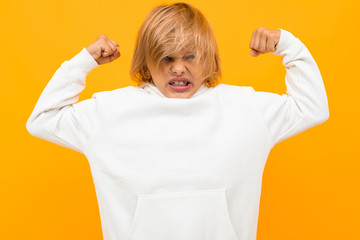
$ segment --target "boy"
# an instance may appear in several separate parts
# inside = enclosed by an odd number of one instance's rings
[[[93,98],[77,103],[79,93],[84,89],[86,75],[96,66],[116,60],[120,55],[117,43],[103,35],[69,61],[65,61],[56,72],[40,97],[27,123],[27,129],[33,135],[83,153],[88,158],[97,194],[103,231],[104,240],[169,240],[208,240],[255,240],[256,235],[262,175],[268,154],[275,144],[327,120],[329,116],[326,93],[317,65],[304,45],[288,31],[260,28],[254,31],[250,44],[251,54],[255,56],[268,51],[281,56],[286,71],[287,96],[256,91],[251,87],[240,87],[217,83],[221,73],[220,59],[215,37],[209,24],[199,10],[187,4],[178,3],[157,7],[148,15],[139,32],[131,68],[131,76],[140,83],[138,87],[128,87],[93,94]]]

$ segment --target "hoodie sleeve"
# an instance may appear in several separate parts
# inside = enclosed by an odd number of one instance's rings
[[[79,98],[79,94],[84,90],[86,77],[90,71],[98,66],[96,62],[84,47],[83,50],[70,60],[62,63],[60,67],[55,73],[43,91],[38,100],[32,113],[27,121],[26,126],[29,133],[34,136],[74,150],[83,153],[100,121],[102,115],[101,102],[105,101],[106,96],[106,92],[95,93],[92,98],[76,103]]]
[[[329,111],[327,97],[323,81],[317,65],[307,48],[301,41],[289,32],[281,29],[281,33],[279,42],[273,54],[281,56],[282,63],[286,68],[285,82],[287,87],[286,94],[280,95],[275,93],[261,92],[252,89],[252,95],[260,115],[268,129],[273,141],[272,146],[288,138],[326,121],[329,117]]]

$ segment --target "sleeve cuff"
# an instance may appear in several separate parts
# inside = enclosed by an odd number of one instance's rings
[[[294,35],[287,31],[282,29],[278,29],[282,31],[281,32],[280,39],[276,47],[276,50],[272,52],[273,54],[277,55],[282,56],[286,54],[285,51],[292,49],[296,49],[298,44],[300,40],[294,36]]]
[[[99,66],[97,62],[95,60],[90,54],[85,47],[82,50],[70,60],[69,61],[74,68],[75,69],[81,74],[85,77],[87,76],[90,71]]]

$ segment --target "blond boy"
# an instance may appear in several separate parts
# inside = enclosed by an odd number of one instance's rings
[[[70,60],[64,62],[54,75],[40,97],[27,123],[27,129],[33,135],[85,154],[89,161],[98,199],[104,240],[255,240],[256,234],[263,170],[269,153],[274,145],[307,129],[322,123],[329,118],[327,97],[320,73],[314,60],[302,42],[286,30],[259,28],[254,31],[250,43],[252,57],[267,52],[279,55],[286,70],[287,94],[281,95],[256,91],[252,88],[219,84],[221,65],[215,37],[209,24],[199,10],[187,4],[178,3],[156,7],[151,11],[139,31],[131,68],[131,76],[140,84],[136,87],[126,87],[94,94],[92,98],[77,103],[79,94],[85,87],[85,77],[93,68],[116,59],[120,56],[118,43],[101,34],[95,41]]]

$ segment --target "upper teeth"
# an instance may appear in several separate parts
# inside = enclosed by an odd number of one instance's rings
[[[171,84],[174,85],[185,85],[188,83],[185,81],[172,81]]]

